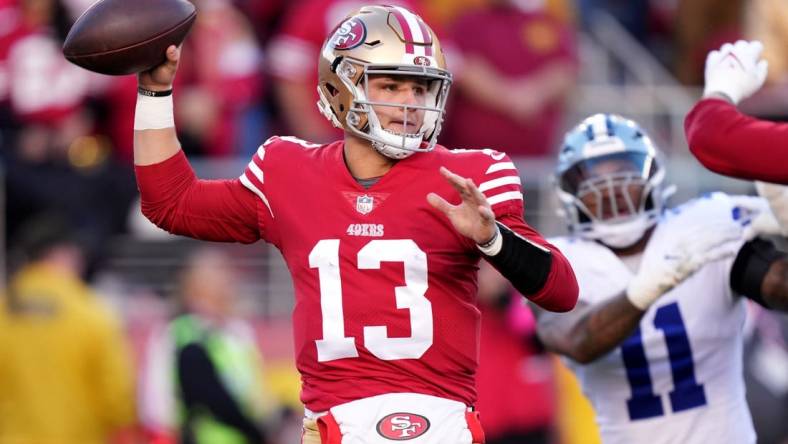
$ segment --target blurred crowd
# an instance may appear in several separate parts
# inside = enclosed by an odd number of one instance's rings
[[[6,264],[23,294],[39,292],[32,282],[51,272],[67,281],[79,298],[94,298],[86,283],[103,264],[108,240],[129,231],[128,217],[137,194],[132,167],[132,126],[136,92],[135,76],[111,77],[90,73],[66,62],[60,49],[71,24],[94,0],[0,0],[0,175],[4,177]],[[697,86],[703,82],[703,62],[707,51],[744,36],[764,41],[772,85],[788,85],[788,1],[768,0],[386,0],[418,11],[441,37],[455,79],[440,143],[449,147],[498,149],[517,157],[552,157],[581,71],[578,33],[603,12],[615,18],[684,85]],[[113,344],[96,344],[83,337],[88,345],[63,359],[85,360],[85,366],[112,363],[114,373],[101,396],[112,398],[91,401],[101,421],[78,418],[88,435],[82,442],[105,442],[111,428],[117,442],[170,442],[173,430],[214,426],[217,419],[229,421],[248,442],[296,442],[298,430],[297,378],[288,367],[279,378],[262,377],[268,366],[255,350],[255,331],[230,309],[233,290],[217,252],[198,252],[187,264],[180,283],[183,291],[172,321],[146,333],[143,350],[134,353],[141,377],[135,396],[132,372],[123,369],[131,358],[118,335],[116,318],[99,307],[71,307],[77,315],[92,319]],[[326,142],[342,136],[316,109],[317,55],[325,36],[350,11],[375,0],[194,0],[199,15],[186,41],[174,95],[178,136],[187,155],[209,159],[246,159],[272,134],[292,135],[314,142]],[[483,343],[514,372],[510,379],[540,399],[538,411],[517,410],[517,399],[502,398],[513,386],[502,387],[483,359],[479,375],[485,425],[500,442],[596,442],[572,438],[572,432],[557,433],[556,426],[566,414],[556,387],[567,386],[557,365],[533,340],[533,321],[504,287],[482,288],[486,323],[499,326],[484,333]],[[17,309],[47,315],[71,296],[17,301]],[[169,386],[191,383],[198,387],[219,387],[211,393],[181,391],[181,399],[161,398]],[[203,365],[208,383],[192,380],[177,371],[182,360]],[[67,234],[58,227],[39,228],[42,217],[77,229]],[[12,371],[3,367],[0,359],[0,390],[6,393]],[[11,417],[0,402],[0,444],[4,442],[3,420]],[[30,236],[47,238],[31,257]],[[63,374],[43,367],[39,378],[53,380]],[[146,439],[125,429],[143,421]],[[34,325],[11,325],[29,333]],[[0,331],[0,357],[7,347]],[[0,317],[0,330],[12,324]],[[78,243],[80,254],[65,248]],[[84,395],[63,394],[64,401]],[[21,379],[13,383],[24,394]]]

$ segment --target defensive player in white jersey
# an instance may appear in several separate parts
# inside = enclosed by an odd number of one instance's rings
[[[788,260],[769,243],[758,239],[747,242],[741,229],[754,216],[768,216],[768,205],[760,198],[712,193],[671,209],[664,209],[664,171],[659,154],[647,135],[636,123],[614,115],[594,114],[565,135],[556,174],[558,193],[572,232],[569,236],[552,240],[572,263],[581,289],[577,310],[564,315],[539,312],[538,335],[549,350],[565,355],[593,405],[604,444],[654,444],[755,443],[755,435],[745,398],[742,370],[742,327],[745,316],[744,295],[769,308],[788,310]],[[765,211],[760,215],[751,214],[755,208]]]
[[[347,17],[326,40],[318,61],[320,110],[333,124],[345,130],[344,139],[321,146],[290,137],[272,137],[259,148],[238,180],[198,181],[179,147],[172,117],[171,89],[180,52],[170,47],[167,63],[139,76],[140,93],[135,120],[135,162],[144,215],[171,232],[213,241],[268,241],[280,250],[294,279],[295,301],[293,316],[296,362],[302,378],[301,398],[307,408],[303,444],[369,444],[405,440],[415,444],[465,444],[484,442],[474,407],[480,314],[475,304],[477,263],[483,258],[493,264],[523,294],[546,310],[569,311],[577,300],[577,284],[567,259],[523,221],[523,199],[517,170],[507,155],[490,150],[449,150],[436,144],[451,79],[437,38],[419,16],[397,6],[367,6]]]

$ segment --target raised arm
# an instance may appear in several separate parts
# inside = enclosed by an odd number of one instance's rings
[[[738,178],[788,184],[788,169],[784,167],[788,152],[788,124],[771,122],[757,119],[743,114],[731,103],[722,98],[710,97],[698,102],[685,119],[685,131],[690,151],[706,168],[717,173]]]
[[[734,44],[725,44],[719,50],[711,51],[706,58],[704,95],[687,116],[685,122],[685,131],[690,150],[705,167],[720,174],[746,179],[783,183],[788,183],[788,169],[783,167],[788,150],[788,124],[784,124],[759,120],[741,113],[736,107],[739,102],[756,92],[764,84],[768,67],[766,60],[761,60],[762,43],[739,41]]]
[[[159,163],[170,158],[180,151],[181,147],[176,135],[173,113],[172,88],[180,57],[181,50],[173,45],[167,49],[167,61],[151,70],[138,74],[138,85],[141,92],[146,91],[148,95],[139,94],[135,115],[134,132],[134,165],[143,166]],[[162,95],[156,97],[151,95]]]
[[[142,202],[142,213],[156,225],[172,233],[206,240],[249,243],[260,239],[257,198],[236,180],[206,181],[197,178],[182,151],[176,134],[173,113],[172,87],[180,56],[180,49],[170,45],[167,51],[167,61],[152,70],[138,74],[139,91],[134,124],[134,151],[135,169]]]

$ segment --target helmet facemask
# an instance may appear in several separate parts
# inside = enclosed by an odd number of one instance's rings
[[[583,237],[600,241],[614,248],[625,248],[632,245],[641,239],[648,229],[654,225],[662,210],[664,197],[661,186],[664,179],[664,172],[654,155],[625,151],[587,159],[579,162],[564,172],[558,179],[558,193],[573,232]]]
[[[335,72],[346,90],[351,93],[350,108],[345,116],[344,126],[331,111],[331,104],[323,90],[319,89],[321,97],[321,109],[328,112],[336,125],[356,136],[371,141],[374,148],[386,156],[395,159],[402,159],[416,152],[425,152],[433,149],[437,141],[437,137],[440,132],[451,80],[450,74],[446,70],[414,66],[379,66],[345,59],[338,62]],[[425,79],[427,83],[423,104],[407,104],[392,102],[374,101],[370,99],[369,81],[376,76],[382,76],[394,78],[403,77]],[[412,132],[397,132],[383,128],[375,107],[379,109],[384,107],[399,108],[403,113],[402,128],[406,129],[415,121],[419,128]],[[332,88],[338,92],[340,88]],[[330,92],[331,88],[325,87]]]

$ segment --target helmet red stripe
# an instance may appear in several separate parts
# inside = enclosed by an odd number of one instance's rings
[[[432,36],[429,30],[423,21],[419,18],[417,18],[417,21],[421,30],[422,35],[424,39],[423,43],[425,44],[425,56],[433,56],[432,49]]]
[[[397,20],[402,30],[406,43],[406,52],[410,54],[414,54],[414,47],[412,43],[413,37],[410,27],[406,19],[400,11],[395,8],[391,8],[391,12]]]

